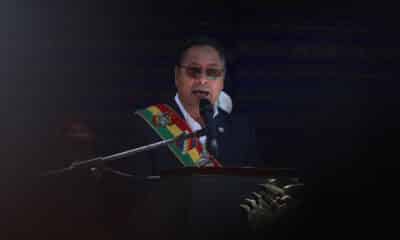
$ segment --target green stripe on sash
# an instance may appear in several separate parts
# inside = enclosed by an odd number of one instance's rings
[[[159,125],[155,125],[153,120],[155,116],[153,113],[146,108],[146,109],[136,111],[136,115],[137,114],[142,117],[163,140],[174,138],[174,136],[166,127]],[[180,161],[183,166],[192,167],[197,165],[188,153],[182,153],[182,150],[178,148],[178,146],[174,143],[170,143],[169,145],[168,143],[168,148],[172,151],[176,158]],[[157,107],[155,106],[150,106],[153,107]],[[176,114],[178,113],[173,113]]]

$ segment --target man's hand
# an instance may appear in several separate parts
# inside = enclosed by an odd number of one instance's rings
[[[239,205],[247,215],[247,219],[251,228],[256,231],[262,229],[273,223],[290,209],[295,208],[303,199],[303,190],[304,184],[295,178],[281,178],[283,179],[269,178],[266,183],[259,185],[260,191],[252,192],[250,197],[244,199],[243,203]]]

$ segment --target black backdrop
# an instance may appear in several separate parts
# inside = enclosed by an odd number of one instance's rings
[[[255,120],[260,146],[265,162],[270,165],[293,166],[313,165],[313,161],[333,161],[341,158],[367,137],[369,129],[384,110],[392,111],[396,89],[391,85],[394,81],[394,63],[399,53],[396,44],[399,35],[394,33],[394,14],[390,7],[370,5],[322,6],[307,4],[209,4],[135,3],[122,3],[107,1],[71,3],[66,1],[7,1],[2,3],[1,82],[3,134],[1,140],[6,152],[3,163],[8,167],[38,172],[65,164],[70,161],[63,150],[62,130],[69,122],[111,117],[117,112],[126,111],[173,96],[173,61],[174,51],[182,39],[192,34],[207,33],[220,39],[230,52],[229,73],[225,89],[233,98],[236,110],[250,115]]]
[[[13,189],[12,180],[20,181],[25,175],[38,174],[47,170],[63,167],[72,161],[89,157],[90,143],[75,143],[65,137],[65,127],[72,122],[81,122],[89,126],[93,120],[112,117],[118,112],[129,111],[173,96],[173,55],[181,40],[193,34],[207,33],[220,39],[229,50],[229,73],[225,90],[232,96],[235,110],[254,118],[261,153],[266,164],[273,167],[293,167],[319,172],[325,168],[331,175],[344,168],[356,173],[361,165],[375,165],[370,169],[391,167],[393,157],[385,157],[386,150],[371,152],[371,144],[382,144],[388,134],[396,135],[396,124],[397,93],[394,64],[399,57],[398,36],[396,29],[395,9],[385,5],[348,4],[344,5],[313,4],[225,3],[159,3],[148,1],[141,3],[110,1],[81,1],[74,3],[67,1],[2,1],[0,6],[1,48],[0,65],[1,121],[2,171],[6,177],[3,185]]]

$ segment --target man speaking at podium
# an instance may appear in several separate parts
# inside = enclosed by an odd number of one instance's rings
[[[134,116],[121,120],[127,121],[120,130],[129,132],[129,134],[124,133],[125,138],[117,140],[118,144],[113,150],[122,151],[176,137],[184,133],[188,134],[207,127],[207,134],[199,138],[194,138],[136,154],[125,159],[110,162],[109,166],[120,171],[134,175],[144,176],[157,175],[163,170],[187,166],[227,167],[259,166],[258,161],[255,134],[246,118],[235,116],[230,97],[223,91],[225,78],[227,70],[224,49],[214,40],[207,37],[201,37],[187,41],[178,52],[174,70],[177,93],[175,97],[171,96],[170,102],[148,106],[135,112]],[[104,142],[102,149],[107,154],[114,153],[106,150],[109,143]],[[119,134],[114,132],[113,135],[118,138]]]
[[[163,140],[172,139],[205,129],[206,136],[190,138],[138,153],[116,161],[106,162],[108,168],[130,175],[139,180],[135,187],[129,186],[134,196],[116,195],[113,184],[110,188],[110,216],[106,218],[115,226],[122,229],[115,232],[127,232],[127,235],[162,236],[166,232],[177,234],[184,234],[179,227],[197,225],[203,217],[188,219],[188,208],[192,208],[191,214],[207,215],[207,230],[201,231],[205,234],[213,228],[213,232],[218,232],[228,218],[232,218],[234,223],[239,223],[240,228],[228,230],[236,233],[246,229],[246,221],[240,214],[240,203],[244,200],[244,196],[240,191],[248,193],[238,185],[224,185],[225,181],[207,185],[210,189],[196,189],[192,192],[201,192],[208,196],[196,196],[196,204],[190,205],[191,195],[182,186],[170,188],[159,184],[157,176],[161,175],[161,184],[168,182],[167,178],[163,179],[162,171],[185,167],[263,167],[258,158],[255,134],[253,126],[247,118],[233,111],[232,99],[223,91],[227,67],[224,50],[215,40],[202,37],[187,41],[178,52],[174,69],[174,82],[178,92],[168,102],[145,106],[127,117],[122,117],[119,125],[112,125],[110,136],[117,138],[115,142],[103,137],[105,141],[101,147],[104,155],[149,145]],[[231,195],[214,196],[216,192],[228,188]],[[182,219],[187,219],[192,225],[178,224]],[[214,208],[206,206],[218,198]],[[264,214],[269,221],[272,214]],[[230,207],[218,208],[219,204]],[[150,180],[141,182],[140,178]],[[208,217],[217,214],[219,217]],[[211,224],[216,220],[219,224]],[[179,202],[185,197],[185,202]]]
[[[185,134],[189,134],[203,129],[207,129],[205,136],[191,138],[138,153],[125,158],[106,162],[108,169],[135,177],[132,179],[145,179],[149,176],[159,176],[161,171],[185,167],[256,167],[261,165],[258,161],[255,133],[250,123],[245,116],[234,114],[231,98],[223,91],[227,67],[225,54],[223,49],[215,40],[205,37],[188,40],[178,52],[174,69],[175,84],[177,91],[176,96],[171,96],[170,101],[146,106],[127,116],[121,116],[117,123],[106,127],[106,137],[98,136],[100,155],[106,155],[144,146],[168,139],[172,139]],[[111,194],[106,194],[110,199],[107,221],[111,221],[113,226],[120,228],[128,222],[132,224],[115,232],[127,232],[131,234],[138,231],[143,232],[149,227],[148,234],[153,232],[154,222],[159,220],[157,216],[151,217],[151,213],[162,211],[162,207],[157,204],[149,204],[151,199],[158,199],[163,197],[145,197],[158,192],[151,189],[158,186],[147,183],[141,185],[139,180],[139,184],[129,186],[134,195],[119,194],[115,184],[109,187]],[[148,209],[148,205],[157,205]],[[236,209],[240,210],[238,201]],[[172,225],[174,220],[169,220]]]

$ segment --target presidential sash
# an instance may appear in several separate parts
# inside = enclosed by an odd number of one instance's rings
[[[175,111],[169,106],[165,104],[156,104],[158,105],[153,105],[141,110],[136,111],[135,113],[144,119],[159,136],[164,140],[175,138],[183,134],[190,134],[192,131],[184,119]],[[168,144],[168,147],[184,167],[199,167],[203,166],[202,162],[206,155],[210,162],[205,166],[222,167],[222,166],[213,156],[209,155],[205,148],[202,145],[198,137],[193,137],[185,140]]]

